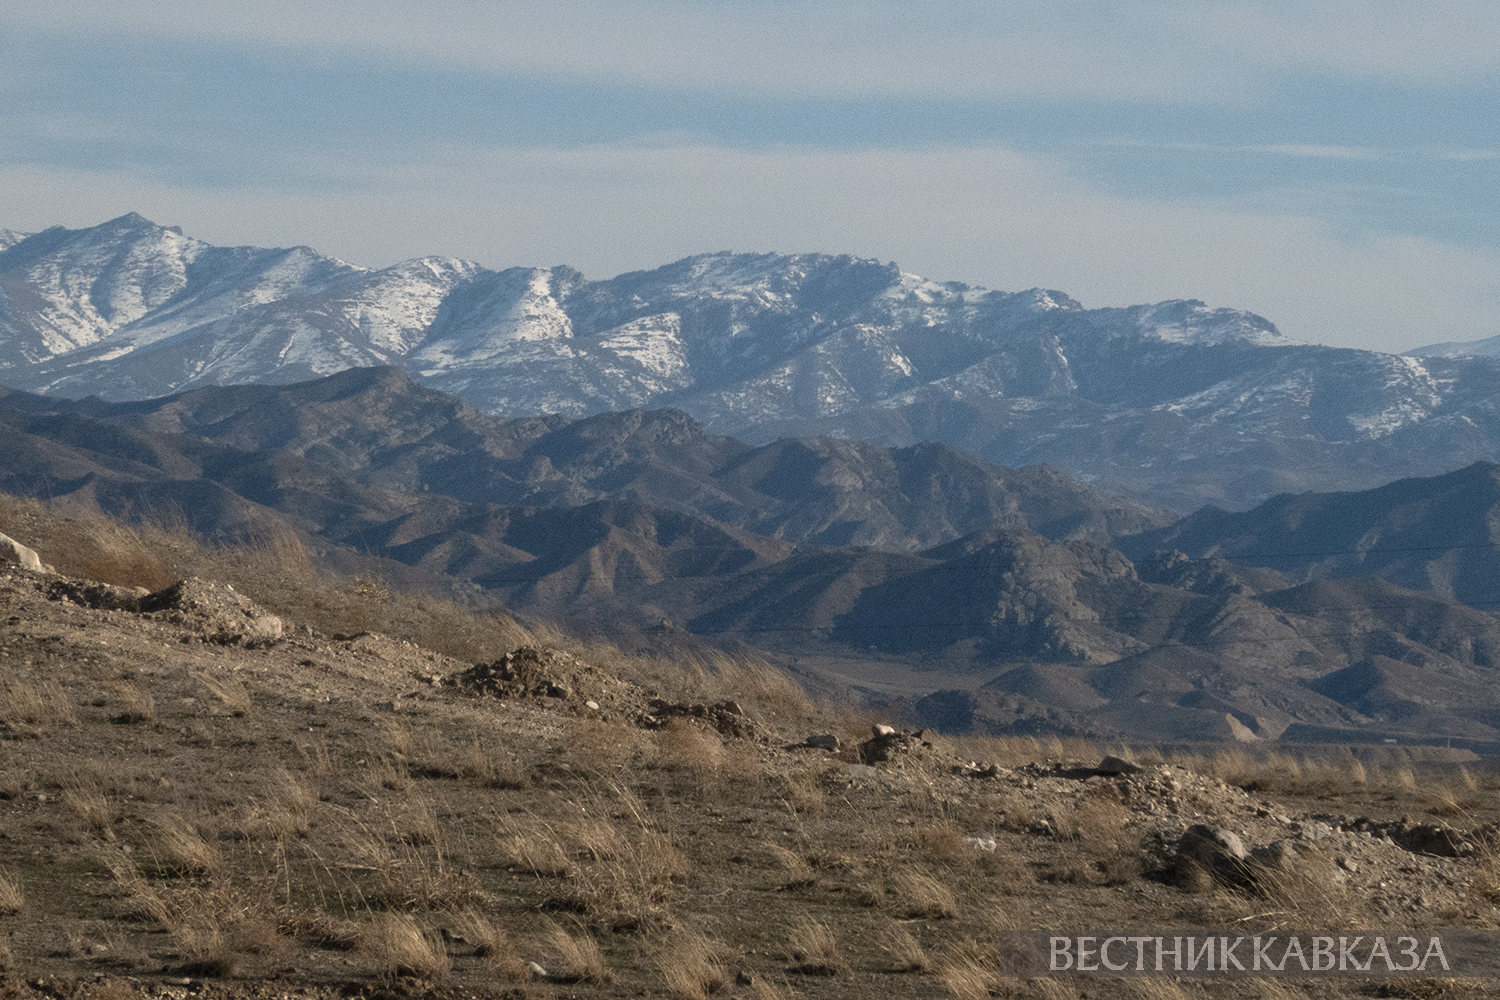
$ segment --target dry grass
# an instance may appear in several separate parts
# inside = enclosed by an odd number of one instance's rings
[[[22,911],[25,907],[25,896],[19,879],[12,873],[4,869],[0,869],[0,915],[13,915]]]
[[[876,944],[886,959],[885,970],[894,973],[918,973],[927,971],[931,964],[920,943],[904,926],[894,921],[888,921],[877,930],[875,937]]]
[[[97,776],[89,772],[77,772],[64,781],[62,803],[84,822],[93,835],[107,841],[113,841],[116,837],[114,830],[115,812],[105,795]]]
[[[252,701],[249,691],[236,679],[227,675],[212,675],[200,673],[193,676],[235,716],[242,717],[251,711]]]
[[[441,980],[451,972],[451,962],[441,940],[437,935],[424,931],[414,918],[406,914],[383,913],[377,915],[359,935],[358,950],[370,958],[381,974],[388,979],[409,977],[426,980]]]
[[[182,817],[170,811],[158,811],[152,822],[150,832],[145,841],[141,852],[149,858],[149,871],[159,876],[181,877],[210,875],[221,867],[223,860],[218,848],[205,841],[194,827]]]
[[[466,907],[451,916],[452,936],[455,941],[469,945],[474,956],[483,959],[487,973],[505,980],[520,981],[530,977],[526,961],[521,957],[509,935],[497,924],[477,908]]]
[[[953,892],[940,881],[927,873],[911,869],[905,869],[896,873],[890,880],[890,889],[896,899],[897,912],[909,919],[955,919],[958,915],[958,904]]]
[[[490,789],[522,790],[530,786],[530,781],[525,769],[510,753],[486,746],[477,734],[457,750],[454,759],[456,771],[460,777]]]
[[[78,722],[77,712],[66,690],[55,681],[48,679],[22,679],[12,677],[0,682],[0,722],[9,728],[16,729],[23,725],[34,726],[76,726]]]
[[[670,994],[682,1000],[705,1000],[708,996],[725,988],[731,982],[727,961],[728,949],[691,927],[680,927],[659,942],[655,950],[654,961]]]
[[[688,789],[701,794],[719,791],[724,787],[720,781],[726,758],[723,742],[716,733],[707,731],[687,720],[671,719],[656,735],[654,766],[682,776]]]
[[[137,918],[168,928],[174,925],[175,911],[168,898],[145,878],[131,857],[117,848],[106,848],[101,851],[98,858],[110,872],[127,901],[127,909],[121,916]]]
[[[565,981],[607,984],[614,981],[614,975],[605,960],[603,953],[594,937],[580,926],[573,935],[554,921],[544,918],[541,943],[553,958],[554,978]]]
[[[110,699],[118,710],[111,721],[119,724],[156,723],[157,713],[154,697],[148,689],[132,683],[123,683],[113,688]]]
[[[788,971],[796,974],[816,976],[844,976],[849,974],[850,968],[843,956],[835,933],[829,926],[810,917],[802,917],[787,932],[786,949],[790,962]]]

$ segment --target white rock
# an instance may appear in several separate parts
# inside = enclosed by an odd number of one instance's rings
[[[37,553],[32,549],[3,534],[0,534],[0,561],[14,563],[25,569],[37,572],[44,572],[44,567]]]

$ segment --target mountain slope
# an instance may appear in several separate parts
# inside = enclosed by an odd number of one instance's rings
[[[677,407],[716,433],[763,445],[784,437],[832,437],[902,448],[933,440],[1011,467],[1045,463],[1096,485],[1184,511],[1209,503],[1242,510],[1279,492],[1365,488],[1398,476],[1433,475],[1479,460],[1500,459],[1500,419],[1494,405],[1500,358],[1406,357],[1294,344],[1262,317],[1192,301],[1092,310],[1056,291],[1002,292],[926,280],[888,264],[845,256],[716,253],[594,282],[568,267],[491,269],[437,256],[370,271],[299,249],[215,248],[130,214],[88,230],[49,229],[0,248],[0,382],[46,394],[129,401],[207,385],[249,382],[288,384],[350,368],[392,364],[485,412],[509,417],[560,414],[575,418],[637,408]]]
[[[1368,573],[1409,589],[1428,591],[1486,610],[1500,609],[1500,466],[1483,461],[1440,477],[1400,480],[1369,491],[1280,495],[1249,511],[1237,514],[1207,507],[1173,525],[1119,540],[1123,550],[1137,556],[1159,549],[1177,548],[1191,556],[1213,555],[1238,562],[1270,567],[1299,580],[1326,579]]]

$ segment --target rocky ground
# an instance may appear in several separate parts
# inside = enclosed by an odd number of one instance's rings
[[[0,575],[0,924],[6,997],[514,996],[977,997],[982,996],[1484,996],[1484,981],[1020,980],[999,976],[995,948],[1015,928],[1500,928],[1500,879],[1491,849],[1500,783],[1487,763],[1465,755],[1354,748],[1333,756],[1132,750],[1075,743],[947,738],[813,705],[782,675],[747,661],[661,662],[545,637],[480,658],[448,657],[385,628],[331,631],[289,606],[270,611],[224,582],[194,578],[157,590],[114,587],[13,566]],[[392,626],[391,596],[373,588],[363,620]]]

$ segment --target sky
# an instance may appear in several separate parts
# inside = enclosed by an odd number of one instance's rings
[[[598,279],[714,250],[843,253],[894,261],[915,274],[1012,291],[1037,286],[1062,290],[1092,307],[1190,297],[1262,314],[1295,340],[1389,351],[1500,335],[1500,5],[1492,2],[1214,2],[940,2],[868,0],[581,0],[577,2],[284,0],[0,3],[0,228],[88,227],[132,210],[214,244],[300,245],[370,268],[428,254],[468,258],[489,267],[569,264]]]

